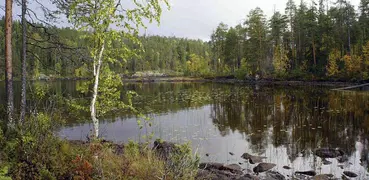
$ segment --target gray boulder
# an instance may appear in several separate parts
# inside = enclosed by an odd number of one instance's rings
[[[267,158],[266,157],[260,156],[256,156],[246,153],[245,153],[241,156],[243,159],[250,160],[248,161],[252,164],[260,163],[264,161],[262,160]]]
[[[255,167],[253,169],[254,173],[258,174],[259,173],[267,171],[275,167],[276,165],[277,164],[269,163],[261,163],[259,164]]]
[[[315,150],[315,155],[316,155],[322,158],[336,158],[341,156],[342,157],[345,153],[341,150],[337,148],[333,149],[335,148],[320,148]]]

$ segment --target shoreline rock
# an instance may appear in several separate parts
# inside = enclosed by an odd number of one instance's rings
[[[267,157],[255,156],[251,155],[245,152],[241,157],[250,161],[250,164],[256,163],[257,164],[252,170],[248,169],[244,169],[238,164],[226,164],[215,162],[204,162],[199,164],[196,175],[195,180],[254,180],[258,179],[283,180],[291,178],[288,174],[287,178],[279,172],[272,169],[278,165],[276,164],[263,162],[261,161]],[[156,140],[153,145],[152,150],[156,152],[157,155],[165,161],[171,158],[171,154],[179,152],[179,148],[178,144],[172,142],[162,141]],[[334,175],[330,174],[318,174],[313,170],[309,171],[298,171],[290,172],[294,174],[293,177],[299,178],[306,178],[319,180],[332,179]],[[342,150],[330,148],[321,148],[316,150],[314,154],[317,156],[328,157],[332,157],[336,158],[344,156],[344,152]],[[120,155],[124,153],[125,144],[117,144],[110,141],[101,140],[100,143],[109,145],[113,152]],[[73,145],[88,146],[89,142],[74,140],[70,140],[69,143]],[[353,178],[359,176],[355,173],[350,171],[344,171],[341,177],[348,177]],[[283,169],[289,170],[293,169],[293,167],[283,166]],[[264,173],[260,176],[259,175],[260,173]]]

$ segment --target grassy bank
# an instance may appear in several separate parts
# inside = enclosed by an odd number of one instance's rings
[[[7,129],[7,133],[0,133],[0,180],[15,179],[78,179],[82,180],[89,179],[194,179],[197,173],[198,159],[192,153],[189,145],[178,145],[170,149],[170,155],[162,156],[162,152],[152,146],[151,142],[140,144],[133,142],[121,145],[97,139],[91,142],[69,141],[61,139],[53,134],[60,124],[58,122],[52,121],[50,117],[43,114],[39,114],[30,118],[23,124],[13,129]]]

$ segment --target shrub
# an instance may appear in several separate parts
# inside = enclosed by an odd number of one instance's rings
[[[241,80],[245,80],[247,77],[252,75],[252,67],[249,62],[245,59],[242,59],[241,62],[241,67],[235,71],[235,74],[234,74],[236,78]]]
[[[194,158],[193,156],[190,143],[186,143],[188,144],[179,145],[175,145],[176,149],[175,153],[173,153],[169,154],[169,160],[165,161],[164,168],[165,166],[165,171],[168,172],[170,179],[192,179],[196,176],[198,168],[199,162],[199,158],[196,154]]]
[[[23,125],[12,131],[11,137],[0,150],[5,156],[9,170],[6,169],[0,172],[0,180],[5,175],[5,171],[14,179],[46,179],[50,180],[59,179],[75,179],[79,180],[98,179],[184,179],[194,179],[197,172],[199,158],[192,156],[191,148],[189,144],[175,146],[176,152],[171,154],[168,161],[162,159],[150,148],[148,144],[139,144],[130,142],[124,146],[123,153],[116,151],[117,145],[105,141],[95,140],[89,143],[64,141],[59,139],[54,133],[58,126],[57,120],[51,121],[51,117],[41,113],[30,117],[25,121]],[[0,143],[3,136],[0,135]]]
[[[51,121],[50,117],[41,113],[30,117],[30,118],[25,121],[23,125],[12,131],[11,139],[6,144],[4,150],[5,153],[10,166],[9,172],[13,179],[53,179],[57,177],[62,177],[70,171],[69,164],[71,157],[71,151],[61,151],[61,148],[65,142],[62,141],[54,135],[56,120]]]
[[[288,79],[302,80],[306,80],[307,79],[307,75],[306,72],[300,69],[294,69],[292,70],[291,70],[287,76],[288,76]]]

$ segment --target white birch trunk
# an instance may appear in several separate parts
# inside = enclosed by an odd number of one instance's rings
[[[96,58],[94,58],[93,61],[93,75],[96,76]]]
[[[95,62],[94,65],[94,72],[96,68],[96,72],[94,73],[95,81],[94,80],[93,94],[90,107],[92,122],[93,120],[94,132],[94,138],[98,138],[99,134],[99,121],[96,116],[96,108],[95,106],[97,98],[98,92],[98,85],[99,81],[100,69],[102,64],[102,60],[103,52],[105,47],[105,43],[104,40],[101,48],[99,54],[97,65],[97,67],[95,67]]]

